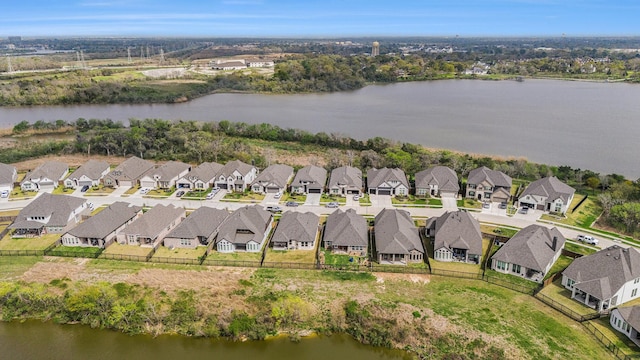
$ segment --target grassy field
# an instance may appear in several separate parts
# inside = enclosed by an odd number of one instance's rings
[[[337,202],[340,204],[346,204],[346,198],[344,197],[339,196],[335,195],[322,194],[320,202],[322,204],[330,202]]]
[[[50,246],[54,243],[60,238],[60,234],[49,234],[43,235],[39,237],[29,238],[17,238],[15,239],[10,237],[10,234],[7,234],[0,242],[0,250],[43,250]]]
[[[75,189],[62,186],[57,186],[52,192],[52,194],[66,194],[68,195],[74,192],[75,190]]]
[[[153,189],[148,192],[145,196],[162,197],[168,197],[172,195],[176,190],[175,188],[170,188],[172,189]]]
[[[287,263],[291,262],[300,263],[308,263],[315,264],[316,255],[316,250],[274,250],[270,248],[267,249],[264,261],[267,262],[283,262]]]
[[[30,256],[25,257],[21,256],[0,256],[0,280],[8,280],[12,279],[21,275],[35,264],[42,260],[42,257]]]
[[[409,205],[426,205],[427,203],[427,199],[414,196],[415,195],[409,195],[404,197],[398,196],[392,197],[392,204]]]
[[[552,221],[568,225],[575,226],[586,229],[590,229],[591,226],[602,212],[602,207],[590,198],[585,200],[576,211],[572,212],[571,211],[582,199],[584,195],[576,195],[571,204],[565,218],[560,217],[544,213],[540,219]]]
[[[98,185],[100,186],[93,186],[88,189],[86,193],[88,195],[92,194],[96,195],[109,194],[116,190],[115,189],[115,188],[102,185]]]
[[[153,256],[154,258],[158,257],[171,258],[175,258],[198,259],[206,253],[206,246],[200,246],[194,249],[175,248],[171,250],[168,247],[160,246],[156,251]]]
[[[134,186],[128,189],[128,190],[123,193],[126,195],[131,195],[135,193],[140,190],[140,187],[138,186]]]
[[[120,255],[143,256],[147,256],[151,252],[151,248],[138,246],[134,245],[125,245],[114,243],[106,248],[103,254],[116,254]]]
[[[476,200],[472,199],[468,199],[464,198],[457,201],[457,205],[458,207],[476,209],[481,209],[482,207],[482,203]]]

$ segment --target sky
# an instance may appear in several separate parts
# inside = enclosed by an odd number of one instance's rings
[[[252,37],[331,37],[364,36],[563,36],[640,36],[640,0],[405,0],[401,1],[385,0],[102,0],[24,0],[3,2],[0,8],[0,37],[16,35],[28,37],[35,36],[139,36]]]

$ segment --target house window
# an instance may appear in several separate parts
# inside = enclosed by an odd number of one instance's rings
[[[475,196],[475,191],[469,191],[469,196]]]
[[[181,239],[180,242],[181,245],[184,246],[191,246],[191,239]]]
[[[558,203],[556,203],[555,208],[555,212],[561,212],[562,206],[562,204]]]
[[[476,185],[474,184],[468,184],[468,188],[473,189],[477,188],[476,187]]]
[[[631,297],[635,297],[637,294],[638,289],[636,288],[637,289],[633,289],[631,295]]]
[[[572,289],[575,283],[575,281],[571,279],[567,279],[566,286]]]
[[[513,264],[512,267],[512,272],[517,273],[519,274],[521,270],[521,266],[516,264]]]
[[[636,278],[635,280],[634,278],[634,284],[636,284],[640,282],[640,278]]]
[[[497,269],[502,270],[506,270],[507,266],[507,263],[505,262],[499,261],[498,260],[496,265]]]

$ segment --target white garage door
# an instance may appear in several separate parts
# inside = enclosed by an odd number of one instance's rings
[[[144,188],[155,188],[155,182],[151,181],[141,181],[141,187]]]

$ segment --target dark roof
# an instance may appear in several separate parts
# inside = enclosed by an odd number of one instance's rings
[[[152,162],[133,156],[134,157],[129,158],[120,164],[113,170],[108,174],[109,177],[120,180],[136,180],[140,178],[143,174],[151,169],[155,166]]]
[[[620,307],[616,309],[620,314],[623,320],[627,322],[630,326],[637,330],[640,330],[640,306],[632,306],[628,307]]]
[[[177,177],[186,170],[190,169],[190,165],[182,162],[174,161],[170,161],[163,164],[157,168],[150,169],[143,177],[149,176],[150,177],[160,181],[167,181]]]
[[[459,190],[458,178],[455,172],[451,168],[444,166],[436,166],[419,172],[415,174],[415,183],[416,188],[428,188],[432,185],[437,185],[440,191],[445,191],[458,192]]]
[[[313,183],[323,187],[326,182],[327,170],[321,167],[310,165],[302,168],[297,172],[292,182],[292,186],[302,186],[301,182]]]
[[[397,181],[404,185],[409,190],[409,184],[406,176],[403,170],[396,168],[388,168],[384,167],[386,168],[378,169],[372,168],[368,170],[367,175],[367,184],[368,188],[376,188],[386,182]]]
[[[68,232],[71,235],[81,238],[94,238],[103,239],[111,233],[133,218],[142,208],[138,206],[131,205],[125,202],[115,202],[109,206],[83,222]]]
[[[233,212],[222,224],[219,228],[218,235],[218,240],[224,239],[232,243],[247,243],[252,240],[259,243],[262,239],[272,219],[272,214],[258,205],[243,207]],[[238,230],[251,232],[252,236],[238,236]]]
[[[331,241],[332,245],[341,246],[367,246],[368,242],[368,224],[366,220],[363,216],[357,214],[355,209],[349,209],[343,212],[340,208],[328,216],[323,236],[325,241]]]
[[[570,197],[575,193],[575,189],[558,180],[555,176],[551,177],[546,177],[532,182],[522,193],[519,198],[521,199],[528,195],[534,195],[546,197],[548,201],[553,201],[559,198],[561,198],[566,205]]]
[[[563,271],[563,275],[575,281],[574,286],[578,289],[593,295],[602,300],[608,299],[614,294],[627,282],[640,277],[640,252],[633,247],[627,248],[623,248],[617,245],[614,245],[590,255],[581,257],[576,259]]]
[[[32,171],[26,174],[24,178],[21,183],[28,181],[37,180],[45,177],[54,181],[61,180],[64,175],[68,170],[68,165],[64,163],[57,161],[47,161]]]
[[[225,210],[216,209],[204,206],[202,206],[194,211],[165,237],[166,238],[193,239],[197,237],[202,237],[209,238],[220,226],[230,214]]]
[[[292,212],[290,211],[283,214],[272,237],[273,242],[288,242],[289,240],[306,241],[312,243],[316,241],[319,221],[319,217],[315,214],[310,212]]]
[[[384,209],[375,217],[375,229],[374,227],[376,250],[378,254],[407,254],[412,250],[416,250],[424,254],[424,249],[419,235],[418,230],[408,212],[404,210]]]
[[[503,187],[510,188],[512,185],[512,178],[500,171],[490,169],[484,166],[471,170],[469,173],[467,184],[479,184],[486,180],[490,184],[495,187]]]
[[[435,219],[435,230],[434,251],[443,248],[452,249],[454,248],[465,249],[471,254],[478,255],[482,255],[482,237],[478,221],[474,218],[468,212],[459,210],[460,211],[447,212]]]
[[[332,170],[329,182],[329,188],[340,186],[347,186],[356,188],[361,189],[363,184],[362,181],[362,171],[358,168],[347,166],[339,167]]]
[[[533,224],[522,229],[509,240],[493,255],[492,259],[514,264],[520,265],[526,268],[544,272],[557,253],[561,251],[566,241],[564,237],[556,227],[549,229],[543,226]],[[553,241],[554,237],[557,239],[555,249],[553,246]]]
[[[215,179],[222,169],[224,165],[214,162],[204,162],[197,167],[193,169],[187,174],[183,178],[189,181],[194,182],[198,180],[202,181],[207,183]]]
[[[245,175],[249,173],[254,167],[241,161],[237,160],[233,160],[226,163],[219,173],[221,175],[228,177],[235,171],[237,171],[241,174]]]
[[[171,205],[166,205],[158,204],[131,223],[124,228],[120,233],[125,234],[136,234],[141,237],[156,238],[161,231],[169,226],[180,217],[184,215],[185,211],[183,208],[178,208]]]
[[[101,178],[104,171],[109,169],[110,165],[105,161],[90,159],[71,174],[69,175],[68,179],[78,179],[84,175],[90,179],[94,180],[98,180]]]
[[[39,228],[43,226],[64,226],[68,225],[68,221],[74,210],[86,202],[85,199],[67,195],[54,195],[47,193],[43,193],[35,199],[20,211],[16,219],[10,228],[14,229],[25,228]],[[39,222],[27,220],[27,217],[33,217],[36,216],[46,218],[50,216],[48,223],[44,224]]]
[[[13,185],[13,183],[15,180],[14,175],[16,172],[16,168],[13,166],[2,163],[0,163],[0,184],[9,184]]]
[[[286,188],[288,181],[292,176],[294,171],[292,167],[287,165],[281,164],[273,164],[264,169],[255,179],[252,184],[272,184],[276,185],[280,188]]]

